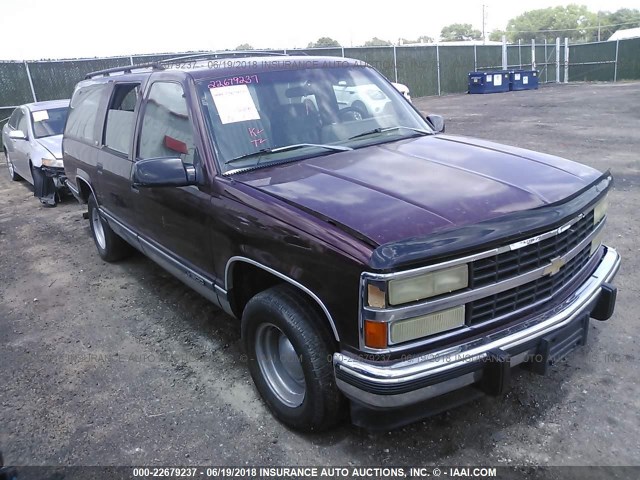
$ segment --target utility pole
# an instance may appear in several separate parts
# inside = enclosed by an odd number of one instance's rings
[[[482,8],[482,33],[483,45],[486,41],[485,30],[485,18],[486,20],[485,11],[485,6],[483,3]]]

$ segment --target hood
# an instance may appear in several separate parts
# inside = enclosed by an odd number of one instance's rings
[[[62,159],[62,140],[63,134],[35,139],[39,142],[39,143],[51,153],[54,157],[58,159]]]
[[[253,171],[235,176],[236,180],[261,190],[357,233],[375,246],[480,222],[514,212],[536,208],[562,200],[595,181],[601,174],[592,168],[557,157],[469,138],[439,135],[421,137],[353,150]]]

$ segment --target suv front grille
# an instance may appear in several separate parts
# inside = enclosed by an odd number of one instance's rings
[[[485,286],[527,273],[527,272],[548,264],[554,258],[565,255],[569,251],[574,248],[594,230],[594,214],[592,210],[565,231],[559,234],[530,245],[521,248],[478,260],[470,263],[470,278],[469,287],[473,289]]]
[[[535,303],[553,296],[564,286],[571,281],[589,261],[591,248],[590,243],[553,276],[545,276],[526,284],[468,303],[467,307],[468,323],[472,325],[494,319],[525,308]]]

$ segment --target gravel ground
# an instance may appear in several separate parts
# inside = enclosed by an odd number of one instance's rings
[[[640,225],[640,135],[640,83],[550,85],[537,91],[415,99],[421,111],[445,115],[448,133],[474,136],[564,156],[613,173],[617,181],[610,202],[606,241],[621,253],[624,263],[616,282],[619,289],[616,313],[610,322],[592,322],[588,347],[573,353],[545,378],[524,371],[517,373],[512,390],[501,399],[486,398],[390,433],[372,434],[347,424],[327,434],[303,435],[290,431],[273,418],[258,397],[247,372],[240,347],[238,324],[141,255],[115,265],[102,262],[96,253],[83,208],[70,197],[55,209],[42,209],[27,182],[10,182],[4,161],[0,164],[0,447],[7,463],[17,465],[307,465],[319,463],[335,465],[475,464],[508,465],[638,465],[640,448],[640,348],[637,334],[640,280],[638,264]]]

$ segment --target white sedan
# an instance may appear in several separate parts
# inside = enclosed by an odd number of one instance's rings
[[[34,193],[45,206],[55,206],[59,190],[64,187],[64,167],[62,159],[62,135],[69,107],[69,100],[56,100],[39,102],[22,105],[16,108],[2,130],[2,143],[10,177],[13,181],[22,178],[34,185]]]

